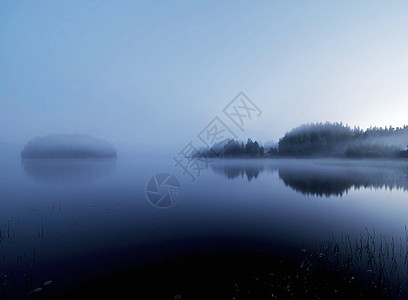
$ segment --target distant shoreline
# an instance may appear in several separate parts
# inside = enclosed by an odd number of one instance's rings
[[[249,138],[246,143],[235,139],[226,139],[221,142],[203,150],[198,153],[212,157],[216,156],[231,157],[278,157],[301,158],[315,157],[322,158],[326,157],[347,158],[408,158],[408,126],[393,128],[378,128],[376,127],[363,130],[358,127],[351,128],[351,127],[342,123],[317,123],[305,124],[295,128],[288,132],[276,143],[263,144]]]
[[[328,156],[324,157],[318,156],[309,156],[305,157],[299,156],[298,157],[294,156],[264,156],[260,157],[246,156],[212,156],[208,158],[215,159],[224,160],[233,159],[248,160],[273,159],[282,160],[286,159],[307,160],[317,160],[321,159],[322,160],[326,159],[341,160],[352,160],[356,161],[361,160],[384,161],[390,160],[391,161],[408,161],[407,157],[342,157]]]

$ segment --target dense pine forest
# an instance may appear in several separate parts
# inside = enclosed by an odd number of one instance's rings
[[[327,123],[316,123],[301,125],[288,132],[273,146],[266,147],[262,145],[257,141],[249,139],[245,142],[236,140],[230,140],[226,141],[220,150],[219,144],[210,149],[205,149],[203,152],[210,156],[233,157],[269,157],[273,156],[280,157],[337,157],[360,158],[374,158],[379,157],[390,158],[403,157],[408,158],[408,126],[393,128],[391,125],[389,128],[373,127],[363,130],[358,127],[351,128],[351,127],[342,123]]]

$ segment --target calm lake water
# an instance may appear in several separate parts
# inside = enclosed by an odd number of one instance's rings
[[[405,228],[408,218],[408,161],[336,160],[292,160],[264,159],[242,160],[215,160],[192,184],[189,176],[183,176],[170,159],[120,159],[114,160],[9,160],[0,162],[0,285],[2,290],[7,289],[8,295],[22,295],[39,287],[46,289],[43,282],[50,281],[53,287],[73,285],[93,277],[148,263],[158,263],[171,259],[180,260],[196,254],[233,253],[278,253],[289,256],[304,247],[327,239],[330,234],[340,235],[345,234],[357,240],[369,230],[396,240],[405,239]],[[176,204],[167,208],[157,208],[146,199],[146,184],[154,174],[167,171],[179,179],[181,192]]]

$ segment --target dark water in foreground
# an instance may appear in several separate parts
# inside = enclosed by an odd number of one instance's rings
[[[12,160],[0,162],[0,288],[3,294],[21,296],[40,287],[44,290],[51,286],[55,289],[73,286],[90,279],[149,263],[153,264],[170,260],[179,261],[195,255],[213,255],[219,253],[259,253],[291,256],[306,245],[312,245],[327,239],[330,233],[340,236],[346,234],[357,241],[368,229],[398,241],[405,239],[405,228],[408,218],[408,162],[398,161],[304,160],[275,160],[271,159],[214,161],[192,184],[168,159],[144,159],[124,160],[46,160],[28,161]],[[176,204],[168,208],[157,208],[147,201],[145,190],[148,181],[155,173],[170,172],[177,177],[181,185],[181,194]]]

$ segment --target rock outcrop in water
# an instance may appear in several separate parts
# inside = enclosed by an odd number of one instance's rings
[[[24,159],[38,159],[49,158],[53,159],[58,158],[116,158],[116,151],[112,144],[106,141],[94,138],[89,136],[76,134],[53,134],[42,137],[38,137],[28,142],[21,153],[21,157]]]

